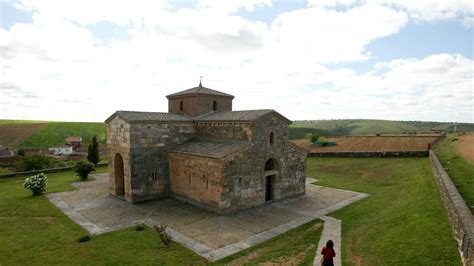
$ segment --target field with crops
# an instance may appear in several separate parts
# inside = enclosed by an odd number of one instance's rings
[[[100,143],[105,143],[106,128],[104,123],[84,122],[58,122],[36,121],[8,120],[0,120],[0,145],[7,147],[33,149],[46,149],[50,147],[65,144],[64,139],[68,136],[81,136],[83,139],[83,144],[89,143],[95,134]]]
[[[322,136],[340,136],[359,135],[382,134],[401,134],[417,132],[428,132],[432,130],[436,130],[449,132],[458,131],[456,132],[470,131],[474,131],[474,123],[459,123],[437,122],[411,121],[370,120],[368,119],[343,119],[339,120],[314,120],[294,121],[290,126],[290,139],[303,139],[306,133],[311,133]]]
[[[326,140],[336,142],[335,146],[320,147],[314,146],[308,139],[303,139],[293,140],[293,142],[307,149],[312,152],[320,153],[331,152],[389,152],[412,151],[423,151],[428,150],[428,146],[433,144],[439,136],[432,134],[434,135],[412,136],[408,135],[376,136],[349,136],[327,137]]]

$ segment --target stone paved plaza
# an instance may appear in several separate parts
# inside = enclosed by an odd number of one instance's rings
[[[167,225],[174,240],[189,248],[210,261],[214,261],[254,245],[317,218],[324,220],[334,219],[324,215],[367,196],[367,194],[312,185],[315,180],[307,178],[306,195],[268,204],[252,209],[229,215],[214,214],[174,199],[166,199],[137,204],[131,204],[109,194],[108,173],[91,175],[95,179],[91,181],[74,183],[78,190],[48,194],[48,199],[73,220],[92,234],[98,234],[132,226],[138,224],[146,224],[150,226],[157,224],[163,224]]]

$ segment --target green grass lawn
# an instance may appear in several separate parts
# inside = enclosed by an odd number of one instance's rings
[[[430,163],[427,158],[308,158],[308,176],[320,179],[319,185],[334,187],[369,193],[369,197],[335,212],[329,215],[342,220],[343,256],[343,264],[352,265],[457,265],[461,264],[456,243],[452,235],[450,226],[431,172]]]
[[[435,149],[436,154],[463,198],[472,212],[474,213],[474,165],[466,160],[457,152],[458,138],[458,134],[448,134],[448,136],[437,145]]]
[[[142,231],[136,231],[132,228],[122,230],[97,236],[93,236],[91,241],[84,243],[77,243],[76,239],[88,233],[83,228],[73,222],[43,196],[32,197],[30,193],[22,187],[24,177],[0,179],[0,265],[21,265],[40,264],[46,265],[57,264],[65,265],[90,264],[108,264],[112,265],[121,264],[166,264],[170,265],[179,264],[186,265],[207,263],[204,259],[174,241],[170,246],[164,247],[160,245],[158,235],[154,230],[147,228]],[[69,183],[79,180],[71,171],[62,173],[48,174],[48,192],[55,192],[75,189]],[[97,172],[107,171],[104,167]]]
[[[303,265],[312,265],[315,256],[318,243],[322,232],[323,224],[322,220],[314,220],[291,230],[284,234],[275,237],[265,242],[259,244],[235,254],[227,257],[215,263],[217,265],[222,265],[230,263],[237,265],[255,265],[267,263],[272,264]]]
[[[135,231],[133,227],[92,237],[89,242],[77,243],[75,239],[88,234],[84,229],[72,221],[47,200],[45,196],[31,196],[30,192],[22,187],[25,177],[0,178],[0,265],[25,264],[43,264],[47,265],[56,264],[68,265],[73,264],[132,264],[185,265],[204,265],[208,263],[205,259],[175,242],[168,246],[162,246],[159,241],[159,236],[155,231],[147,227],[142,231]],[[293,260],[301,265],[311,265],[322,230],[322,221],[315,220],[260,244],[224,259],[216,264],[225,264],[229,262],[243,262],[253,264],[267,262],[285,262],[289,260]],[[48,174],[48,183],[47,192],[54,192],[71,190],[75,189],[70,182],[78,182],[78,177],[71,172]],[[97,172],[106,172],[107,168],[97,168]],[[292,247],[288,249],[288,243],[292,243]]]

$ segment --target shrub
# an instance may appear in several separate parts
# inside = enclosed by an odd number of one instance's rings
[[[169,245],[172,239],[171,235],[166,231],[167,226],[165,225],[154,225],[154,227],[153,227],[158,233],[162,243],[165,245]]]
[[[309,140],[311,142],[317,141],[319,138],[319,136],[315,135],[312,133],[307,133],[305,136],[305,138]]]
[[[136,225],[135,228],[136,231],[141,231],[145,229],[144,225],[140,224],[138,225]]]
[[[34,155],[32,156],[24,157],[20,160],[19,160],[17,164],[17,168],[21,171],[41,170],[44,169],[50,168],[55,166],[56,162],[54,159],[47,156],[41,155]]]
[[[46,192],[47,181],[47,177],[45,174],[41,173],[40,174],[29,177],[26,179],[23,186],[31,191],[33,195],[41,195],[45,190]]]
[[[80,178],[82,180],[83,180],[87,179],[89,174],[94,171],[95,171],[93,164],[90,163],[85,161],[78,161],[74,167],[74,170]]]
[[[76,241],[79,243],[87,242],[92,239],[90,237],[89,235],[86,235],[79,237]]]
[[[24,157],[26,154],[25,150],[22,148],[20,148],[17,153],[19,156]]]

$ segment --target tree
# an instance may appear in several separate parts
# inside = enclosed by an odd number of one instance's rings
[[[77,162],[74,168],[74,172],[76,172],[78,176],[79,176],[81,180],[86,180],[91,172],[95,171],[93,164],[90,163],[85,161],[81,161]]]
[[[17,153],[19,154],[17,155],[24,157],[26,154],[25,150],[22,148],[20,148]]]
[[[88,161],[92,163],[96,166],[100,160],[99,153],[99,147],[96,136],[94,135],[92,142],[89,146],[88,149],[88,155],[87,157]]]

